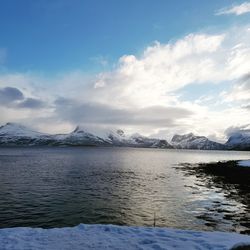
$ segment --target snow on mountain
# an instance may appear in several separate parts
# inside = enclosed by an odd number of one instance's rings
[[[38,132],[32,130],[24,126],[18,124],[12,123],[8,123],[0,128],[0,145],[12,146],[19,145],[25,145],[29,146],[38,145],[48,145],[61,146],[65,145],[72,146],[116,146],[139,147],[169,148],[172,146],[165,140],[155,139],[150,138],[137,134],[131,136],[126,134],[120,129],[114,131],[110,131],[103,137],[98,136],[88,132],[83,128],[79,126],[72,132],[68,134],[61,134],[51,135]]]
[[[75,130],[67,134],[59,134],[53,135],[37,132],[22,125],[15,123],[8,123],[0,127],[0,145],[10,146],[21,145],[25,146],[44,145],[58,146],[62,145],[77,146],[117,146],[155,148],[166,148],[189,149],[217,150],[224,149],[229,149],[250,150],[250,130],[242,130],[231,133],[229,139],[225,145],[210,140],[204,136],[197,136],[192,133],[181,135],[174,135],[170,143],[166,140],[147,137],[137,133],[130,135],[126,135],[124,131],[120,129],[112,131],[104,131],[99,136],[94,133],[87,132],[84,128],[77,126]]]
[[[131,144],[132,144],[131,138],[129,136],[125,135],[124,131],[120,129],[119,129],[115,131],[110,131],[107,135],[107,140],[113,145],[118,146],[122,146],[126,145],[127,146]]]
[[[87,132],[82,128],[79,126],[77,126],[74,131],[68,134],[59,134],[54,136],[55,142],[54,144],[65,145],[84,145],[88,146],[105,145],[109,144],[107,141],[99,137]]]
[[[156,139],[143,136],[137,133],[129,136],[125,134],[123,130],[119,129],[116,131],[110,132],[108,136],[108,138],[110,141],[112,145],[119,146],[136,147],[155,148],[172,148],[172,146],[165,140]]]
[[[248,150],[250,149],[250,131],[248,130],[240,130],[242,131],[238,131],[231,134],[226,144],[229,149],[233,149]]]
[[[180,135],[174,135],[171,141],[171,143],[175,148],[182,149],[192,149],[209,150],[213,150],[224,149],[225,147],[224,145],[210,140],[204,136],[197,136],[192,133],[188,133],[190,134]]]
[[[47,134],[42,133],[34,131],[22,125],[14,123],[8,123],[5,125],[0,127],[0,145],[33,145],[43,142],[47,141],[49,139],[49,135]]]
[[[131,136],[131,138],[137,145],[141,145],[145,147],[160,148],[173,148],[167,141],[167,140],[158,139],[154,138],[150,138],[143,136],[139,134],[135,134]]]
[[[5,125],[0,127],[0,136],[5,136],[28,137],[39,137],[45,135],[47,135],[42,133],[34,131],[22,125],[15,123],[8,123]]]

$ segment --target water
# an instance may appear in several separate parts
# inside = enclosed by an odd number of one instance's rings
[[[232,190],[236,196],[228,196],[228,188],[216,185],[209,185],[195,175],[186,175],[184,171],[175,168],[180,163],[192,163],[236,159],[250,159],[250,152],[204,151],[119,148],[84,148],[0,148],[0,227],[28,226],[49,228],[54,227],[74,226],[80,223],[99,223],[125,225],[152,226],[154,222],[154,213],[157,226],[163,226],[187,229],[247,232],[249,226],[246,222],[246,216],[249,216],[250,205],[243,202],[245,194],[240,194],[242,199],[237,199],[237,188]]]

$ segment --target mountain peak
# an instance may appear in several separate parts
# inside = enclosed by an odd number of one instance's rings
[[[9,122],[4,125],[0,127],[0,135],[20,136],[30,137],[45,135],[45,134],[38,132],[32,130],[27,127],[17,123],[16,123]]]
[[[74,133],[83,133],[84,131],[82,127],[78,125],[78,127],[77,125],[73,132]]]
[[[248,130],[242,131],[237,131],[231,134],[226,143],[227,146],[232,149],[244,149],[242,148],[249,149],[250,147],[250,131]]]
[[[211,149],[222,149],[225,147],[221,144],[213,141],[210,141],[207,137],[203,136],[199,136],[195,135],[192,133],[187,133],[189,134],[179,135],[174,135],[171,141],[174,146],[174,147],[178,148],[187,149],[206,149],[204,150]]]
[[[227,143],[223,145],[219,143],[210,140],[204,136],[199,136],[192,133],[188,133],[183,135],[174,135],[170,144],[165,140],[147,137],[136,133],[131,135],[126,135],[123,130],[119,129],[113,130],[104,134],[99,136],[94,133],[87,132],[85,128],[78,126],[69,134],[53,135],[37,132],[27,127],[17,123],[9,122],[0,127],[0,145],[67,145],[110,145],[119,146],[140,147],[171,148],[173,147],[179,149],[202,149],[206,150],[227,149],[250,149],[250,131],[248,130],[236,132],[232,134]]]
[[[89,134],[89,132],[85,130],[87,129],[80,125],[77,125],[75,129],[74,128],[73,132],[70,133],[73,134],[71,133],[75,134],[73,133],[78,134]]]
[[[4,125],[0,127],[0,130],[3,131],[3,130],[10,131],[16,131],[21,130],[25,131],[29,130],[28,128],[20,124],[16,123],[9,122]]]
[[[9,122],[7,123],[1,127],[17,127],[26,128],[26,127],[18,123]]]
[[[116,131],[117,134],[121,136],[125,136],[125,134],[123,130],[119,129]]]

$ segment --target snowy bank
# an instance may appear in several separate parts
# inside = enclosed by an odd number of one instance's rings
[[[53,250],[58,249],[63,250],[68,249],[72,250],[85,249],[164,249],[229,249],[236,244],[250,244],[250,236],[233,233],[211,232],[206,232],[190,231],[162,228],[131,227],[106,225],[90,225],[80,224],[79,226],[68,228],[40,229],[41,228],[18,228],[0,229],[0,249],[3,250],[31,249],[40,250]]]
[[[250,167],[250,160],[241,160],[243,161],[239,161],[238,164],[239,166],[246,167]]]

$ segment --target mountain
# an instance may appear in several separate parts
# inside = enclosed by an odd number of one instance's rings
[[[227,142],[226,141],[226,145],[229,149],[240,150],[250,150],[250,130],[239,130],[241,131],[234,132],[231,134]]]
[[[3,126],[0,126],[0,146],[41,146],[45,145],[52,146],[110,146],[129,147],[152,148],[165,148],[188,149],[215,150],[231,149],[232,150],[250,150],[250,130],[242,130],[231,133],[231,134],[226,144],[221,144],[210,140],[204,136],[197,136],[192,133],[181,135],[174,135],[170,144],[167,140],[147,137],[139,134],[126,135],[123,130],[119,129],[114,131],[110,131],[100,136],[87,132],[82,127],[77,126],[75,130],[67,134],[56,134],[54,135],[38,132],[16,123],[8,123]]]
[[[225,149],[225,145],[215,142],[210,140],[204,136],[197,136],[192,133],[188,133],[190,134],[180,135],[174,135],[171,141],[171,145],[172,144],[174,148],[183,149],[191,149],[210,150],[216,150]]]
[[[99,137],[85,131],[84,130],[84,129],[79,126],[77,126],[75,130],[72,132],[68,134],[60,134],[52,136],[52,137],[54,140],[53,146],[54,145],[62,145],[81,146],[81,145],[88,146],[94,146],[109,145],[109,142]]]
[[[107,136],[107,139],[110,143],[111,144],[115,146],[128,146],[134,143],[132,142],[130,137],[126,136],[123,130],[119,129],[115,131],[110,131]]]
[[[149,138],[141,135],[139,134],[135,134],[131,136],[131,138],[135,144],[139,145],[141,147],[161,148],[173,148],[167,141],[167,140],[153,138]]]
[[[42,133],[31,130],[26,127],[19,124],[13,123],[8,123],[5,125],[0,127],[0,145],[33,145],[40,144],[43,142],[45,142],[50,139],[50,135]]]
[[[130,136],[127,136],[124,132],[124,131],[119,129],[118,131],[112,132],[109,133],[108,138],[111,144],[115,146],[123,146],[132,147],[151,148],[173,148],[166,140],[162,140],[153,138],[146,137],[139,134],[134,134]]]
[[[8,123],[5,125],[0,127],[0,146],[21,146],[39,146],[43,145],[58,146],[112,146],[131,147],[172,148],[172,146],[165,140],[156,139],[150,138],[137,134],[130,136],[125,135],[124,131],[120,130],[112,131],[102,138],[86,131],[78,125],[74,131],[68,134],[58,134],[54,135],[46,134],[34,131],[24,126],[14,123]]]

